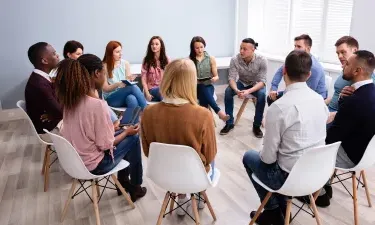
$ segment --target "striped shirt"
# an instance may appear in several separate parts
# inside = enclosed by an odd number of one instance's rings
[[[245,86],[254,86],[257,82],[262,82],[266,85],[267,65],[267,59],[262,56],[254,53],[254,56],[251,62],[248,64],[243,60],[239,54],[231,59],[229,71],[229,75],[228,79],[236,81],[237,79]]]

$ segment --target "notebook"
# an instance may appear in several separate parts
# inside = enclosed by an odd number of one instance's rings
[[[129,86],[139,83],[136,81],[134,81],[122,80],[123,83]]]
[[[198,77],[198,81],[203,82],[203,81],[207,81],[212,79],[212,77],[207,77],[209,78],[203,78],[199,79]]]
[[[139,107],[131,108],[126,108],[126,109],[123,114],[123,118],[121,119],[120,124],[121,127],[126,126],[134,125],[138,122],[138,118],[141,111],[141,107],[137,106]]]

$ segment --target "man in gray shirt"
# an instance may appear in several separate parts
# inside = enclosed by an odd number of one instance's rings
[[[234,119],[233,115],[234,101],[233,96],[237,94],[239,98],[244,99],[250,94],[251,94],[257,98],[256,104],[256,108],[253,125],[253,132],[256,137],[262,138],[263,134],[260,128],[264,112],[266,97],[266,89],[265,89],[267,69],[267,60],[263,57],[255,53],[254,52],[258,45],[252,38],[247,38],[242,41],[239,54],[231,59],[229,71],[229,85],[225,91],[225,108],[226,114],[230,116],[230,118],[226,123],[225,127],[221,130],[220,134],[224,135],[234,128]]]
[[[325,145],[326,131],[326,123],[329,113],[322,97],[317,93],[307,86],[306,81],[311,74],[312,59],[309,54],[303,51],[294,50],[287,56],[283,70],[283,75],[286,87],[283,97],[273,103],[268,109],[265,125],[267,132],[264,138],[264,147],[260,152],[252,150],[246,152],[243,158],[243,162],[247,172],[262,202],[268,192],[252,179],[253,172],[264,184],[277,191],[284,183],[288,175],[297,161],[304,152],[308,149],[316,146]],[[283,224],[286,206],[286,201],[285,197],[273,194],[265,206],[265,210],[260,216],[257,221],[258,224]],[[254,211],[251,216],[255,215]]]

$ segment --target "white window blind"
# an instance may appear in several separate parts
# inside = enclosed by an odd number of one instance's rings
[[[339,38],[346,35],[349,35],[350,31],[353,4],[353,0],[329,0],[328,3],[327,18],[324,31],[325,33],[325,47],[322,52],[321,58],[328,62],[335,63],[339,63],[336,53],[335,54],[336,49],[334,45]]]
[[[249,37],[253,37],[259,44],[259,50],[267,54],[278,56],[284,56],[293,49],[294,37],[303,34],[309,34],[313,40],[312,53],[322,61],[334,63],[339,63],[336,56],[334,43],[339,38],[345,35],[349,35],[351,18],[352,14],[353,0],[253,0],[249,0],[249,22],[248,33]]]

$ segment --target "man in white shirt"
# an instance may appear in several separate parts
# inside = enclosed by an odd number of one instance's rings
[[[253,173],[265,184],[271,188],[277,190],[283,185],[289,173],[292,169],[294,165],[306,149],[325,144],[326,132],[326,123],[329,113],[322,97],[306,85],[306,81],[311,74],[312,59],[308,53],[296,50],[292,52],[287,56],[283,70],[283,75],[286,86],[286,90],[282,98],[272,104],[268,109],[265,127],[267,131],[264,138],[264,147],[260,152],[251,150],[244,155],[243,162],[249,176],[262,202],[268,192],[255,182],[251,177]],[[273,194],[265,206],[264,212],[258,217],[257,222],[260,225],[273,224],[273,225],[284,224],[285,211],[286,207],[286,197],[275,194]],[[249,216],[253,217],[256,212],[252,212]]]

